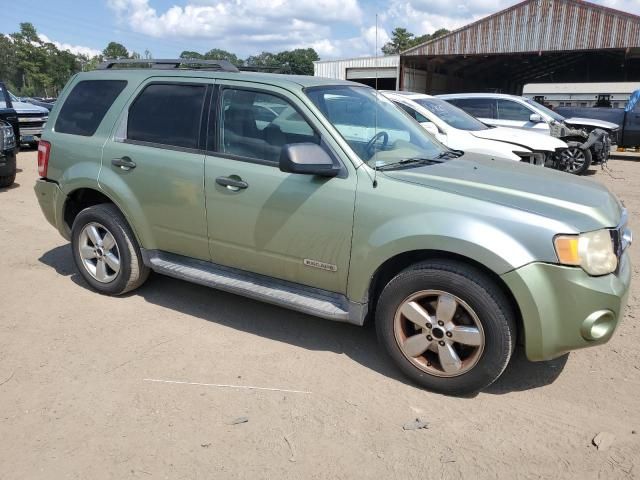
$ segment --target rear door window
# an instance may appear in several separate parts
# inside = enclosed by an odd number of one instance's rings
[[[517,102],[510,100],[498,99],[497,103],[498,111],[498,119],[503,120],[519,121],[528,122],[532,113],[534,113],[525,106]]]
[[[494,119],[496,118],[495,111],[495,100],[490,98],[466,98],[462,99],[452,99],[447,101],[461,108],[471,115],[477,118],[483,118]]]
[[[84,136],[93,136],[110,107],[128,83],[123,80],[86,80],[77,83],[67,97],[60,111],[54,128],[55,132]]]
[[[149,84],[130,106],[127,124],[127,141],[140,142],[145,144],[162,145],[192,149],[198,149],[201,120],[206,89],[206,85],[178,84]]]

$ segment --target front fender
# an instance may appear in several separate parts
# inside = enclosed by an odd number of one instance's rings
[[[351,301],[362,302],[367,300],[370,285],[376,271],[387,261],[401,254],[419,251],[440,251],[471,259],[489,269],[498,276],[535,261],[556,263],[557,259],[553,245],[553,237],[559,231],[570,231],[558,223],[535,213],[454,193],[426,187],[406,182],[381,181],[375,186],[363,178],[359,181],[354,219],[353,240],[347,291]]]
[[[472,259],[499,275],[506,273],[520,266],[534,261],[535,255],[514,238],[497,228],[481,220],[469,218],[463,215],[454,215],[437,212],[431,212],[394,219],[373,230],[366,242],[354,242],[348,288],[349,298],[358,301],[364,301],[367,297],[370,282],[376,271],[388,260],[400,254],[415,251],[441,251]]]

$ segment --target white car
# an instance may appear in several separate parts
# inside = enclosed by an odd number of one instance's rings
[[[490,155],[498,159],[522,161],[537,165],[544,165],[546,160],[552,155],[567,148],[567,144],[561,140],[545,135],[515,129],[489,126],[444,100],[428,95],[417,93],[393,91],[382,91],[383,95],[405,111],[440,141],[450,148],[466,152]]]

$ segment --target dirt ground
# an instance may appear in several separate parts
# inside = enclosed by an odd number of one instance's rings
[[[499,382],[473,398],[450,398],[420,390],[406,381],[377,347],[373,329],[333,323],[154,274],[142,289],[122,298],[109,298],[89,291],[74,269],[69,246],[43,218],[32,189],[36,176],[36,152],[21,152],[16,186],[0,192],[0,479],[207,478],[296,479],[557,478],[606,479],[640,478],[640,279],[637,265],[625,320],[609,344],[545,363],[528,363],[519,352]],[[593,169],[591,178],[610,187],[627,205],[636,232],[640,234],[640,160],[610,160],[610,172]],[[605,451],[594,448],[591,438],[603,431],[616,435],[613,445]],[[402,426],[417,417],[430,423],[428,430],[404,431]],[[210,384],[249,386],[299,391],[290,392],[221,387]],[[248,417],[247,423],[232,424],[240,417]],[[631,249],[638,260],[639,241]],[[164,379],[186,383],[150,382]]]

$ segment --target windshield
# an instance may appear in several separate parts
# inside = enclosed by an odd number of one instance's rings
[[[358,156],[372,167],[381,167],[413,159],[442,159],[449,150],[429,135],[421,126],[379,93],[371,88],[345,85],[341,86],[313,87],[305,90],[306,94],[338,131]]]
[[[533,106],[547,115],[551,117],[555,120],[559,122],[563,122],[566,120],[563,116],[544,106],[535,101],[525,97],[523,97],[526,102]]]
[[[443,100],[434,98],[422,98],[412,100],[414,101],[434,114],[443,121],[452,127],[457,129],[469,131],[476,131],[485,130],[489,128],[483,123],[459,108]]]

